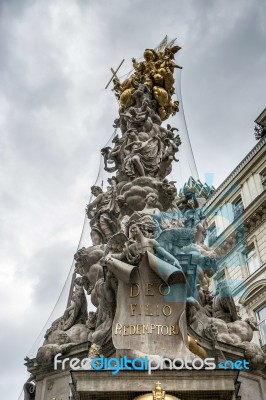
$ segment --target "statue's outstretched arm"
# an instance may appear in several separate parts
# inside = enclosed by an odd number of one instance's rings
[[[97,204],[101,201],[102,197],[102,194],[98,195],[96,199],[89,204],[88,203],[87,209],[90,210],[97,206]]]
[[[156,251],[164,257],[175,266],[181,269],[180,265],[177,259],[162,247],[159,243],[155,241],[155,247]]]

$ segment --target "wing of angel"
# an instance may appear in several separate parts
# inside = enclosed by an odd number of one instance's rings
[[[178,52],[181,48],[181,47],[177,45],[172,47],[171,48],[171,52],[174,54]]]
[[[127,236],[124,233],[120,232],[115,234],[108,240],[105,251],[105,256],[111,252],[112,253],[118,253],[122,252],[123,249],[125,244],[128,240]]]

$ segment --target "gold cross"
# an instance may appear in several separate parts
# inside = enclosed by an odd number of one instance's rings
[[[115,72],[113,68],[111,68],[112,75],[113,74],[111,78],[105,88],[106,89],[107,89],[109,85],[114,78],[118,78],[116,74],[117,74],[118,71],[122,65],[125,60],[123,59],[116,70]]]

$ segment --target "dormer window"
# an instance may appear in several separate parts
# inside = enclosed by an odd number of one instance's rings
[[[258,256],[255,248],[253,244],[247,249],[246,257],[249,273],[250,275],[260,268],[260,264]]]
[[[243,213],[244,209],[244,208],[241,196],[240,196],[232,203],[233,205],[234,220],[235,219],[237,218]]]
[[[259,329],[261,340],[261,344],[264,345],[266,344],[266,305],[263,306],[263,307],[256,311],[256,313]]]
[[[208,245],[210,246],[216,241],[217,237],[217,228],[214,222],[208,229]]]
[[[261,171],[260,177],[261,175],[261,181],[264,189],[266,189],[266,169],[262,172]]]

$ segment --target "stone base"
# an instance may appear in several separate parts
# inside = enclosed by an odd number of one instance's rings
[[[70,376],[69,371],[60,371],[62,372],[50,374],[40,380],[36,380],[36,391],[35,400],[54,400],[52,399],[61,400],[68,400],[70,393],[70,386],[69,388]]]
[[[34,360],[30,360],[27,364],[28,371],[36,376],[36,395],[35,400],[85,400],[132,400],[136,397],[145,393],[151,393],[157,381],[160,381],[167,394],[171,394],[182,400],[266,400],[266,374],[261,371],[247,371],[239,373],[235,370],[205,370],[195,371],[184,370],[176,371],[162,370],[153,371],[150,376],[147,371],[121,371],[116,375],[112,375],[112,371],[103,370],[99,371],[72,371],[59,369],[54,371],[53,364],[47,367],[35,366]],[[66,355],[71,358],[76,357],[83,359],[88,355],[88,343],[79,345]],[[228,359],[235,359],[233,353],[228,355]],[[70,397],[70,384],[73,397]]]
[[[241,372],[239,376],[238,380],[240,383],[240,388],[239,392],[241,400],[262,400],[266,399],[266,375],[258,372],[257,373],[253,372],[254,373]]]
[[[181,400],[234,400],[238,399],[236,385],[238,375],[238,371],[231,370],[225,371],[218,370],[210,371],[190,371],[186,370],[178,371],[155,371],[150,375],[145,371],[121,371],[116,375],[112,375],[111,371],[71,371],[73,386],[73,398],[81,400],[132,400],[136,397],[145,393],[151,393],[154,388],[157,381],[161,382],[163,389],[168,394],[174,395]],[[253,397],[253,400],[263,400],[262,396],[257,398]]]

